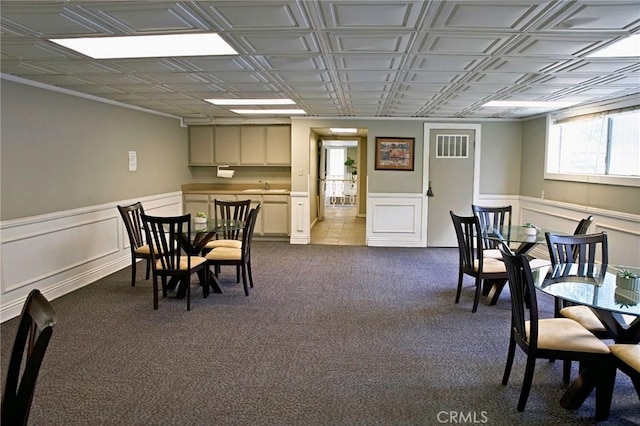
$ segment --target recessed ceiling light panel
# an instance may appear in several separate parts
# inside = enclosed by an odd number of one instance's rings
[[[205,101],[209,102],[215,105],[293,105],[296,103],[290,99],[205,99]]]
[[[484,104],[483,107],[520,107],[543,108],[563,108],[571,106],[576,104],[578,102],[556,101],[491,101]]]
[[[307,113],[304,110],[300,109],[231,109],[231,111],[237,114],[248,115],[303,115]]]
[[[237,55],[236,51],[217,34],[211,33],[196,33],[192,34],[179,34],[136,36],[102,37],[69,38],[63,39],[51,39],[50,41],[68,48],[95,59],[134,58],[162,57],[201,56],[226,55]]]
[[[330,128],[330,131],[333,133],[357,133],[357,129],[355,128]]]
[[[636,34],[620,40],[611,44],[586,56],[588,57],[595,58],[632,57],[640,57],[640,34]]]

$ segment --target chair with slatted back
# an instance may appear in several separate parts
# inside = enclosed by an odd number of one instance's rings
[[[607,418],[615,379],[615,365],[609,349],[604,343],[575,321],[567,318],[539,318],[536,291],[528,259],[525,255],[515,255],[504,243],[500,247],[507,272],[511,296],[512,316],[508,354],[502,381],[502,385],[507,385],[515,356],[515,346],[520,347],[527,356],[525,371],[517,408],[520,412],[524,411],[531,388],[537,359],[548,359],[575,360],[586,366],[597,365],[595,379],[596,391],[596,418]]]
[[[479,218],[481,229],[507,229],[511,226],[512,208],[511,206],[494,207],[487,207],[475,205],[472,206],[473,213]],[[484,256],[499,259],[501,259],[501,255],[499,249],[499,242],[494,240],[483,239],[484,251]]]
[[[251,200],[226,201],[214,199],[214,219],[219,222],[229,221],[229,220],[246,222],[250,211]],[[241,236],[242,234],[242,228],[236,229],[226,229],[216,234],[216,238],[208,242],[203,249],[203,255],[205,255],[211,250],[218,247],[241,248],[242,244]],[[236,272],[236,281],[240,282],[241,267],[237,265]]]
[[[26,300],[22,310],[8,368],[6,381],[1,410],[1,424],[6,425],[26,425],[29,415],[35,390],[36,383],[45,353],[52,335],[53,328],[57,321],[56,313],[46,298],[37,290],[32,290]]]
[[[473,305],[472,312],[476,312],[482,288],[484,281],[502,281],[502,286],[506,280],[506,270],[503,262],[495,258],[484,256],[484,248],[482,240],[480,223],[477,216],[464,217],[455,215],[451,210],[450,213],[455,230],[458,243],[459,253],[459,267],[458,282],[455,303],[459,303],[463,282],[464,275],[468,275],[475,278],[475,286],[476,288]]]
[[[129,239],[132,264],[132,274],[131,287],[135,286],[136,278],[136,265],[137,259],[144,259],[146,263],[146,280],[150,278],[151,255],[149,247],[144,240],[144,232],[142,228],[142,222],[141,218],[144,213],[143,206],[139,201],[131,205],[125,206],[118,205],[117,207],[124,222]]]
[[[610,349],[615,358],[618,369],[628,375],[632,381],[639,399],[640,399],[640,344],[625,344],[617,343],[609,346]]]
[[[603,264],[608,263],[608,245],[606,232],[594,234],[572,235],[561,235],[546,233],[547,244],[552,265],[556,265],[560,263],[595,263],[598,257]],[[556,300],[557,317],[569,318],[576,321],[599,338],[610,338],[609,333],[589,307],[577,305],[564,307],[564,302]],[[563,377],[564,382],[569,383],[571,362],[567,360],[564,364]],[[579,224],[578,228],[585,229],[583,225]]]
[[[242,280],[245,296],[249,296],[249,287],[253,288],[253,282],[251,262],[251,247],[256,221],[261,208],[259,203],[255,208],[251,209],[245,224],[242,234],[242,243],[240,248],[226,247],[218,247],[213,249],[205,255],[208,266],[213,266],[217,277],[220,265],[234,265],[241,268],[242,274]]]
[[[190,279],[193,273],[199,273],[204,296],[208,295],[209,276],[206,266],[206,259],[200,256],[192,255],[189,240],[191,233],[191,214],[181,216],[171,217],[163,217],[142,215],[142,220],[146,231],[147,239],[151,249],[152,261],[153,289],[153,309],[158,310],[158,279],[161,279],[163,297],[167,297],[167,278],[173,278],[186,288],[187,310],[190,310]]]

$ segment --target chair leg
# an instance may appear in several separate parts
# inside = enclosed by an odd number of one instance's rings
[[[151,260],[149,259],[147,259],[146,262],[146,278],[144,279],[148,280],[150,277],[151,264]]]
[[[240,266],[236,266],[236,282],[239,283],[241,278],[241,270]]]
[[[482,280],[478,277],[476,277],[476,281],[475,283],[476,289],[475,293],[473,306],[472,311],[473,314],[477,311],[478,303],[480,298],[481,290],[481,286]]]
[[[512,331],[508,351],[508,356],[503,375],[502,384],[507,385],[514,360],[516,343]]]
[[[249,292],[248,281],[247,275],[246,264],[243,264],[241,268],[242,270],[242,281],[245,294],[245,296],[249,296]]]
[[[190,311],[190,287],[191,289],[190,280],[191,276],[190,275],[186,275],[185,277],[186,287],[187,309],[187,311]]]
[[[535,366],[536,358],[532,354],[528,354],[524,377],[520,396],[517,408],[518,411],[523,412],[525,408],[531,388]]]
[[[250,259],[247,263],[247,267],[249,279],[250,288],[254,288],[252,274],[251,262]]]
[[[455,301],[456,304],[460,302],[459,301],[461,294],[463,278],[463,273],[461,269],[459,272],[458,281],[458,283]]]
[[[615,382],[615,378],[617,370],[614,360],[610,356],[606,363],[598,363],[598,378],[596,388],[596,420],[606,420],[610,413],[611,404]]]
[[[565,384],[569,384],[570,380],[571,370],[571,360],[564,360],[563,363],[563,381]]]
[[[137,262],[136,264],[135,257],[132,262],[132,277],[131,286],[133,287],[135,286],[136,276]]]
[[[158,287],[157,276],[154,276],[153,279],[153,309],[156,310],[158,309]]]

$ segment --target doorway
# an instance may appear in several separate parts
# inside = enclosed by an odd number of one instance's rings
[[[317,198],[318,210],[317,219],[311,228],[311,244],[338,245],[351,245],[362,246],[366,244],[366,219],[358,214],[360,192],[358,186],[358,175],[361,170],[359,162],[360,154],[359,136],[345,137],[328,135],[318,128],[313,130],[319,130],[317,158],[318,190]]]
[[[428,149],[425,149],[425,168],[424,185],[427,201],[427,247],[457,247],[457,241],[449,212],[465,215],[471,215],[471,205],[476,196],[478,189],[477,169],[478,165],[477,157],[479,152],[480,125],[425,124],[424,140],[428,142]]]

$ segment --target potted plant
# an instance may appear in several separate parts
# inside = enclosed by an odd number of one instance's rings
[[[527,223],[523,225],[524,230],[527,235],[536,235],[538,230],[538,228],[532,224],[531,223]]]
[[[199,211],[197,213],[196,211],[194,222],[198,224],[206,223],[207,221],[207,216],[205,212]]]
[[[636,292],[640,292],[640,275],[636,272],[627,269],[623,269],[618,272],[616,278],[616,286],[623,289],[630,290]]]
[[[355,160],[350,157],[347,157],[346,161],[344,163],[348,170],[351,175],[351,181],[354,182],[357,174],[357,168],[355,165]]]

